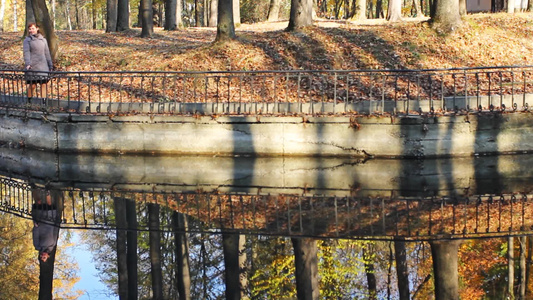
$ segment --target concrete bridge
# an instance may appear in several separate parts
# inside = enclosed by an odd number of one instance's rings
[[[533,133],[530,107],[533,102],[533,67],[496,67],[431,70],[302,71],[228,72],[123,72],[119,73],[97,72],[67,72],[51,73],[51,79],[38,98],[27,99],[23,72],[5,70],[0,72],[2,83],[0,95],[0,143],[12,146],[67,153],[123,153],[203,155],[379,157],[441,157],[520,153],[530,153],[533,149]]]

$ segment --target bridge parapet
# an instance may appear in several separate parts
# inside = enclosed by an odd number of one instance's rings
[[[533,103],[533,67],[529,66],[416,70],[347,70],[313,71],[309,70],[208,72],[50,72],[48,83],[39,88],[39,97],[28,99],[24,71],[0,70],[0,105],[4,107],[54,112],[69,112],[99,114],[174,114],[197,115],[240,115],[347,114],[406,114],[439,113],[465,111],[527,111]]]
[[[119,189],[97,189],[55,188],[49,185],[48,190],[58,196],[58,205],[62,207],[61,228],[100,229],[126,229],[117,224],[116,214],[123,212],[116,207],[116,199],[128,201],[135,205],[138,213],[137,228],[130,229],[142,231],[157,229],[149,228],[146,212],[147,205],[158,205],[161,209],[160,218],[167,221],[161,222],[159,231],[174,231],[173,224],[168,222],[169,213],[177,212],[195,220],[186,231],[197,233],[213,233],[236,232],[247,234],[332,238],[416,241],[421,240],[480,238],[524,235],[533,233],[532,203],[533,195],[529,193],[466,195],[447,197],[407,197],[403,196],[377,197],[326,196],[320,195],[221,193],[150,191]],[[31,218],[32,186],[24,181],[0,177],[0,189],[3,198],[0,204],[0,210],[27,218]]]

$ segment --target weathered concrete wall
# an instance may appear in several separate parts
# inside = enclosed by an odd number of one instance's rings
[[[413,115],[402,117],[353,116],[337,117],[265,117],[228,116],[220,117],[166,116],[104,116],[65,114],[46,114],[32,112],[0,110],[0,142],[22,147],[69,153],[159,153],[209,155],[261,155],[284,156],[409,157],[436,157],[533,152],[533,120],[531,112],[516,112],[512,113],[488,112],[466,115],[417,116]]]

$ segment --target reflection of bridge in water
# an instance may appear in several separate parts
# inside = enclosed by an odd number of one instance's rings
[[[362,161],[339,159],[281,158],[133,157],[93,157],[21,152],[15,150],[4,152],[1,163],[5,172],[0,185],[3,197],[2,210],[30,218],[31,210],[31,184],[48,188],[57,196],[63,210],[61,226],[67,228],[113,229],[124,225],[116,223],[117,200],[135,204],[137,213],[136,230],[151,230],[146,212],[148,204],[160,206],[161,220],[168,220],[171,213],[178,212],[188,216],[191,221],[186,231],[215,233],[234,232],[249,234],[367,239],[394,239],[423,240],[439,238],[464,238],[530,234],[533,230],[533,202],[531,165],[532,157],[528,155],[415,161],[379,160]],[[171,222],[162,221],[158,230],[171,231],[176,229]]]
[[[533,230],[533,194],[510,194],[447,198],[405,198],[401,197],[387,198],[373,198],[310,196],[223,194],[185,194],[158,192],[120,192],[96,190],[61,190],[60,202],[64,209],[61,228],[110,229],[120,229],[120,225],[116,223],[116,199],[134,201],[139,215],[137,230],[155,230],[149,227],[146,211],[149,204],[161,206],[161,215],[169,216],[170,212],[179,212],[195,220],[186,231],[197,233],[214,233],[235,232],[243,234],[250,234],[328,238],[403,240],[424,240],[446,238],[462,238],[491,237],[531,234]],[[3,190],[9,193],[2,203],[1,210],[29,218],[31,214],[31,200],[29,196],[30,190],[27,185],[4,178],[1,182]],[[172,223],[161,223],[160,231],[175,231]]]

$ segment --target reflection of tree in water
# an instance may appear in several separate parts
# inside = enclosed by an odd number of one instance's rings
[[[39,292],[39,266],[37,258],[37,252],[34,248],[32,241],[32,221],[5,213],[0,213],[0,249],[2,249],[0,257],[0,287],[0,299],[36,299]],[[56,253],[56,275],[54,279],[54,297],[60,299],[75,299],[83,292],[73,287],[80,279],[77,274],[79,268],[73,257],[69,255],[69,249],[74,245],[69,242],[67,237],[64,233],[60,239],[60,243]]]
[[[0,291],[0,298],[5,299],[14,299],[18,297],[21,299],[29,299],[33,298],[38,294],[39,282],[39,270],[36,252],[33,247],[31,236],[32,222],[10,214],[4,213],[0,213],[0,247],[1,251],[0,260],[0,285],[2,288]]]
[[[413,283],[410,293],[420,298],[431,295],[433,284],[429,245],[425,242],[409,242],[409,239],[428,238],[435,234],[454,234],[461,236],[465,229],[472,236],[485,234],[505,236],[507,231],[526,233],[531,229],[530,195],[512,194],[501,197],[488,195],[457,198],[428,199],[404,198],[307,197],[290,195],[264,195],[182,194],[167,192],[156,193],[150,192],[72,191],[66,190],[61,198],[65,203],[64,226],[72,226],[76,217],[78,226],[107,226],[108,231],[87,231],[87,239],[92,244],[103,277],[112,290],[116,290],[116,232],[113,228],[117,223],[112,199],[119,197],[135,199],[137,208],[136,216],[139,223],[138,242],[139,296],[151,293],[151,272],[149,248],[149,234],[145,231],[148,218],[147,204],[151,203],[160,205],[161,261],[163,279],[161,283],[164,294],[172,298],[177,295],[177,279],[173,216],[177,211],[187,218],[191,281],[191,297],[209,299],[224,295],[224,274],[226,267],[223,261],[222,232],[237,233],[248,230],[246,238],[248,295],[265,295],[279,290],[279,293],[295,293],[293,252],[288,237],[267,237],[269,231],[276,235],[294,234],[317,238],[321,294],[337,290],[354,298],[364,298],[368,293],[366,266],[372,266],[379,298],[398,294],[394,246],[392,241],[374,241],[368,242],[341,239],[350,235],[359,239],[374,238],[407,237],[406,248],[410,279]],[[505,238],[485,247],[483,240],[464,241],[460,247],[459,266],[460,294],[464,297],[498,291],[506,274]],[[370,255],[363,255],[362,249],[371,249]],[[493,258],[482,262],[481,255]],[[98,238],[98,232],[106,233]],[[518,245],[515,250],[518,258]]]

